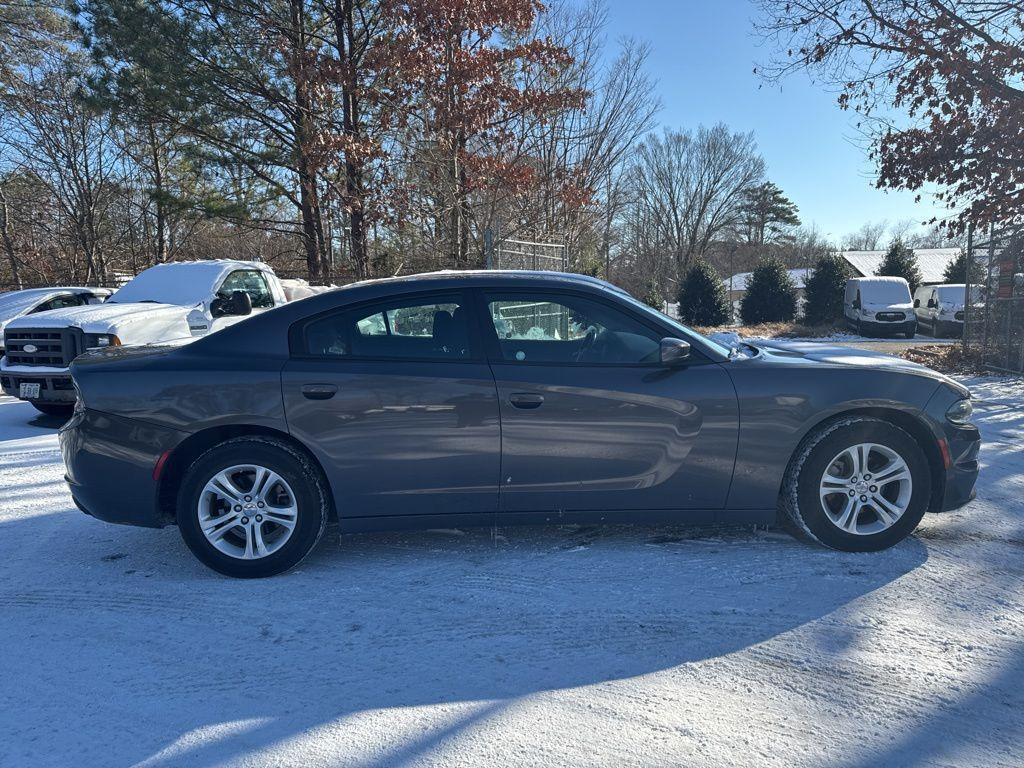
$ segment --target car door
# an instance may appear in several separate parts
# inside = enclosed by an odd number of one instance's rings
[[[929,294],[928,307],[929,326],[934,333],[937,333],[937,323],[940,310],[938,292],[933,288]]]
[[[927,326],[930,318],[929,317],[927,304],[928,296],[928,291],[923,288],[918,288],[914,295],[914,313],[919,324]]]
[[[622,520],[642,519],[644,511],[668,518],[697,519],[724,507],[732,476],[738,433],[738,407],[732,382],[725,370],[694,349],[689,364],[669,369],[658,362],[662,332],[620,303],[570,291],[483,291],[480,305],[501,411],[502,461],[499,507],[503,520],[545,510],[565,514],[588,511],[629,512]]]
[[[496,510],[500,454],[500,430],[496,388],[479,341],[479,329],[463,292],[452,291],[391,298],[329,312],[294,325],[291,332],[292,355],[281,376],[289,430],[315,452],[328,473],[343,521],[382,517],[409,518],[425,515],[445,516],[451,523],[490,523]]]

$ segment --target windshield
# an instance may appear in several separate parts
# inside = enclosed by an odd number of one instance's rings
[[[941,286],[937,288],[937,292],[939,300],[944,303],[948,303],[963,304],[965,297],[965,285],[950,285],[948,286]]]
[[[675,329],[682,340],[696,340],[715,351],[724,357],[730,357],[730,348],[704,336],[683,325],[671,317],[652,308],[625,292],[616,294],[621,298],[628,301],[631,305],[647,314],[655,314],[661,322],[666,322]]]
[[[860,288],[864,302],[872,304],[896,304],[907,303],[911,301],[908,287],[906,283],[893,281],[881,281],[861,284]]]
[[[197,305],[212,298],[217,284],[224,271],[223,263],[212,263],[192,262],[188,263],[158,265],[145,270],[121,288],[109,299],[107,303],[134,303],[151,302],[187,306]]]

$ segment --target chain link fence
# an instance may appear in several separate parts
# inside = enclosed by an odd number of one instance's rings
[[[484,235],[487,269],[568,271],[568,258],[565,244],[557,241],[543,242],[506,238],[497,241],[489,231]]]
[[[1000,227],[991,225],[983,230],[969,232],[967,252],[967,298],[964,309],[965,315],[964,341],[965,351],[978,358],[987,369],[1000,372],[1024,373],[1024,227]]]

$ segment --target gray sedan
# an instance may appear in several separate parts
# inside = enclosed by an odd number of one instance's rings
[[[970,395],[960,384],[918,365],[839,348],[745,345],[731,350],[693,332],[602,281],[574,274],[490,271],[433,274],[360,283],[283,306],[185,346],[108,349],[85,354],[71,366],[79,395],[74,416],[60,434],[72,496],[83,512],[109,522],[156,527],[176,524],[194,555],[220,573],[242,577],[276,575],[303,560],[333,519],[343,531],[570,522],[729,524],[781,523],[805,539],[842,550],[873,551],[894,545],[913,531],[925,513],[955,509],[971,499],[978,470],[979,431],[970,423]]]

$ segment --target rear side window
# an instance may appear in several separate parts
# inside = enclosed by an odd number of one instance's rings
[[[218,294],[226,298],[230,296],[234,291],[242,291],[249,294],[253,308],[268,308],[274,306],[274,299],[264,276],[259,270],[239,270],[229,274],[223,282]]]
[[[446,359],[455,360],[471,358],[469,318],[460,295],[445,295],[414,299],[395,299],[387,302],[341,311],[309,321],[303,328],[300,335],[303,355],[324,358]]]

